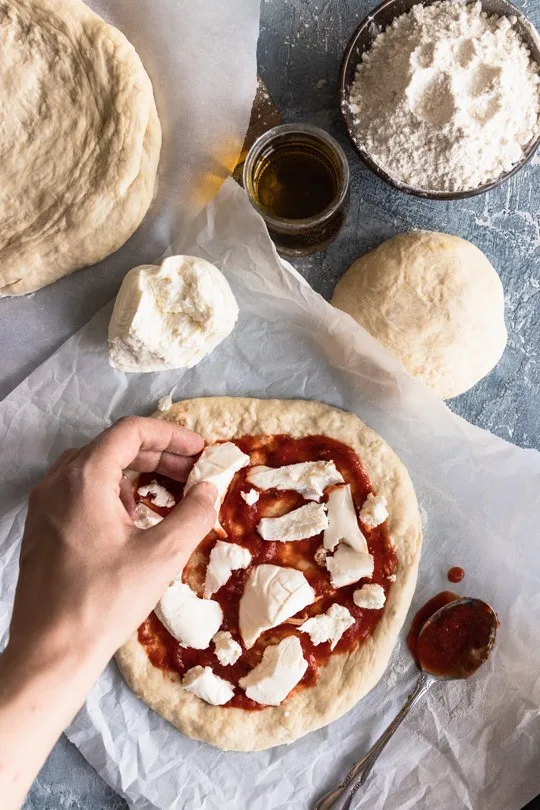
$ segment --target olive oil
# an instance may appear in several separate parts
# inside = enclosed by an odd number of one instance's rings
[[[276,217],[292,220],[308,219],[319,215],[333,203],[338,193],[338,179],[336,170],[328,158],[317,149],[312,146],[291,142],[276,148],[263,158],[256,174],[255,185],[255,193],[261,207]]]
[[[349,167],[344,152],[336,141],[327,133],[313,126],[300,124],[275,127],[264,134],[253,144],[247,156],[243,171],[244,186],[252,202],[264,219],[271,237],[280,253],[287,256],[309,255],[323,249],[333,241],[345,220],[348,202]]]

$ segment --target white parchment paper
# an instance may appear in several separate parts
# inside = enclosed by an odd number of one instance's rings
[[[159,397],[175,388],[175,398],[221,394],[313,398],[354,411],[383,435],[407,464],[414,481],[425,520],[425,540],[418,586],[411,612],[447,585],[445,574],[450,565],[463,565],[467,576],[457,592],[482,597],[494,605],[502,621],[493,657],[470,682],[437,685],[389,744],[368,783],[357,796],[359,806],[376,809],[518,810],[540,790],[538,755],[540,687],[540,545],[538,541],[540,518],[540,454],[511,446],[455,417],[345,314],[335,311],[296,274],[282,267],[262,222],[231,179],[174,248],[212,260],[226,273],[239,302],[241,315],[235,331],[216,351],[191,371],[125,376],[108,366],[105,339],[111,307],[105,308],[0,405],[0,427],[4,436],[0,500],[2,557],[0,624],[6,628],[17,569],[16,554],[25,511],[19,500],[63,448],[84,441],[121,414],[152,412]],[[365,751],[402,703],[415,679],[415,668],[401,642],[382,681],[357,707],[336,723],[293,744],[257,754],[225,753],[185,738],[133,696],[111,662],[67,733],[98,772],[136,808],[167,810],[308,808]]]

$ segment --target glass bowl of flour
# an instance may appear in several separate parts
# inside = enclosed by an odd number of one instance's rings
[[[459,199],[484,193],[508,180],[531,159],[540,143],[540,38],[531,22],[507,0],[485,0],[476,3],[463,0],[385,0],[360,24],[347,47],[341,67],[341,110],[350,139],[363,162],[383,180],[406,193],[432,199]]]

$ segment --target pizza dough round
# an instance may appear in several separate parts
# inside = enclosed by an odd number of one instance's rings
[[[420,231],[398,235],[356,261],[337,284],[332,301],[333,305],[349,314],[401,361],[410,374],[420,379],[443,399],[454,397],[468,390],[487,374],[497,363],[505,348],[507,337],[504,319],[504,294],[499,276],[483,253],[474,245],[456,236],[436,232]]]
[[[96,263],[120,247],[138,227],[152,200],[161,144],[161,132],[151,82],[132,44],[116,29],[108,24],[78,0],[0,0],[0,36],[2,43],[0,70],[1,115],[0,122],[0,296],[21,295],[42,287],[80,267]]]
[[[385,670],[396,639],[405,619],[415,589],[421,544],[421,522],[414,490],[406,469],[387,444],[353,414],[313,401],[260,400],[247,398],[216,397],[190,400],[174,404],[166,413],[156,413],[157,418],[175,422],[201,434],[207,442],[257,434],[288,434],[294,437],[321,434],[345,443],[357,452],[376,492],[387,497],[389,514],[387,527],[398,559],[396,580],[390,588],[383,615],[371,636],[351,654],[334,654],[320,671],[316,685],[299,691],[278,706],[252,711],[210,705],[180,687],[180,678],[174,673],[164,672],[152,665],[135,634],[116,654],[118,664],[129,685],[138,696],[185,734],[224,749],[255,751],[290,742],[337,719],[351,708],[374,687]]]

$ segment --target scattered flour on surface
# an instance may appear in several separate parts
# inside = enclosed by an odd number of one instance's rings
[[[481,4],[443,0],[430,6],[415,5],[409,13],[400,16],[375,40],[371,49],[362,56],[350,94],[349,105],[355,124],[357,141],[379,166],[398,181],[420,189],[450,192],[472,190],[495,180],[521,160],[528,146],[539,132],[540,98],[540,69],[514,27],[517,18],[489,16],[482,11]]]
[[[384,683],[387,690],[391,690],[404,678],[406,673],[410,666],[410,660],[402,659],[399,658],[391,662],[391,663],[386,671],[384,678]]]

